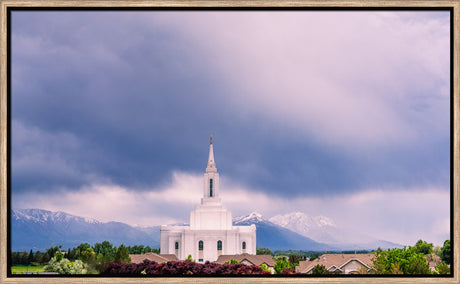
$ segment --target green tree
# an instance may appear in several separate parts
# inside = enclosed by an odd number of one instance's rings
[[[301,262],[303,259],[303,257],[296,255],[289,255],[289,259],[288,260],[291,264],[294,267],[298,265],[300,260]]]
[[[272,255],[273,257],[273,253],[272,250],[271,250],[268,248],[257,248],[256,253],[258,255]]]
[[[404,274],[404,273],[399,266],[399,264],[398,263],[394,263],[391,267],[391,271],[390,269],[391,274],[395,274],[396,275],[400,274]]]
[[[316,252],[314,253],[312,253],[309,259],[311,261],[317,259],[319,257],[320,253]]]
[[[60,251],[58,251],[54,254],[56,255],[54,256],[58,262],[62,260],[63,258],[64,260],[64,253]]]
[[[50,258],[54,257],[54,256],[58,250],[59,251],[60,251],[60,247],[63,247],[61,246],[55,246],[51,247],[47,249],[46,248],[46,252]]]
[[[427,242],[420,239],[421,240],[418,240],[414,247],[415,253],[420,253],[425,255],[430,254],[433,252],[433,244],[431,243],[427,243]]]
[[[443,247],[441,249],[441,257],[442,261],[449,265],[451,264],[451,251],[450,240],[446,240],[444,243]]]
[[[260,265],[260,268],[264,271],[266,271],[272,273],[272,272],[268,266],[266,266],[268,265],[264,263]]]
[[[34,259],[34,255],[32,249],[31,249],[28,255],[28,264],[31,264],[32,263]]]
[[[83,243],[78,246],[77,245],[77,249],[81,252],[80,253],[85,250],[91,247],[89,243]]]
[[[44,263],[49,262],[51,258],[47,252],[43,254],[42,261]]]
[[[72,261],[73,261],[79,258],[80,256],[80,250],[77,248],[72,248],[72,250],[70,252],[67,256],[68,259]]]
[[[101,254],[102,246],[102,244],[98,242],[96,242],[93,247],[93,251],[97,254]]]
[[[127,248],[122,244],[121,244],[117,250],[115,260],[119,260],[124,263],[130,263],[131,261],[130,257],[129,256],[129,252]]]
[[[429,265],[426,260],[426,257],[422,254],[417,254],[410,257],[409,260],[406,271],[404,272],[407,274],[413,274],[418,275],[431,274],[431,269],[430,271]]]
[[[426,258],[424,254],[420,253],[416,253],[416,249],[412,247],[405,248],[389,249],[387,251],[377,250],[375,258],[373,260],[374,268],[378,274],[399,274],[401,271],[405,274],[430,274],[429,266],[426,262]]]
[[[232,259],[224,263],[225,264],[238,264],[239,262],[235,259],[232,258]]]
[[[436,267],[436,271],[440,274],[450,274],[450,267],[445,263],[443,262],[439,264]]]
[[[315,275],[325,275],[329,274],[329,272],[325,266],[321,264],[317,264],[319,265],[314,266],[312,270],[312,274]]]
[[[195,261],[192,257],[190,253],[184,261],[188,261],[195,262]]]
[[[28,254],[25,250],[24,252],[19,253],[18,258],[18,263],[21,264],[27,265],[28,263]]]
[[[116,248],[111,243],[107,241],[103,241],[101,245],[101,252],[104,256],[108,255],[114,257],[115,257],[116,253]]]
[[[291,263],[290,263],[284,258],[279,258],[276,262],[274,266],[274,269],[276,274],[280,274],[286,269],[293,269],[296,267],[293,267]]]
[[[41,264],[45,262],[44,260],[43,262],[43,258],[44,254],[39,251],[38,251],[34,254],[33,261],[34,262]]]
[[[84,262],[88,264],[94,264],[95,262],[95,253],[93,249],[91,248],[87,248],[81,252],[80,257],[79,259]]]
[[[433,249],[433,254],[434,252],[437,256],[441,257],[441,246],[434,246]]]

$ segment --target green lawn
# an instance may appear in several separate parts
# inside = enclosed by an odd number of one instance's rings
[[[16,265],[11,267],[12,274],[23,274],[27,272],[32,272],[37,273],[44,272],[43,268],[45,267],[43,266],[32,266],[20,265]]]

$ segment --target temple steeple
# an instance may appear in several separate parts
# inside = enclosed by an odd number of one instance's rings
[[[210,137],[210,141],[209,154],[208,161],[207,165],[206,172],[217,172],[216,165],[215,166],[214,156],[212,140],[212,134]]]
[[[219,192],[219,174],[217,170],[214,158],[213,143],[213,138],[211,133],[210,140],[209,153],[207,165],[204,175],[204,190],[203,195],[202,204],[211,202],[214,203],[220,203]]]

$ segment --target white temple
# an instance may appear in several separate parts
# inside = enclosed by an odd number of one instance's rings
[[[252,254],[256,254],[256,229],[255,225],[247,226],[232,226],[232,213],[225,208],[222,204],[219,195],[219,174],[215,165],[212,139],[211,135],[208,161],[206,170],[204,174],[204,186],[203,197],[200,204],[196,206],[195,210],[190,212],[190,226],[172,226],[162,225],[160,232],[160,250],[161,254],[175,254],[178,259],[183,260],[190,255],[198,262],[215,261],[221,255],[232,255],[245,253]]]

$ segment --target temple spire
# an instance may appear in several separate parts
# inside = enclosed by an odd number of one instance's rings
[[[206,172],[207,171],[211,170],[214,171],[216,170],[215,160],[214,162],[214,156],[212,140],[212,135],[211,133],[210,139],[209,156],[207,166]]]
[[[211,168],[215,169],[216,167],[216,163],[214,161],[214,151],[212,147],[212,136],[211,134],[211,139],[209,145],[209,153],[208,164],[207,169]]]

